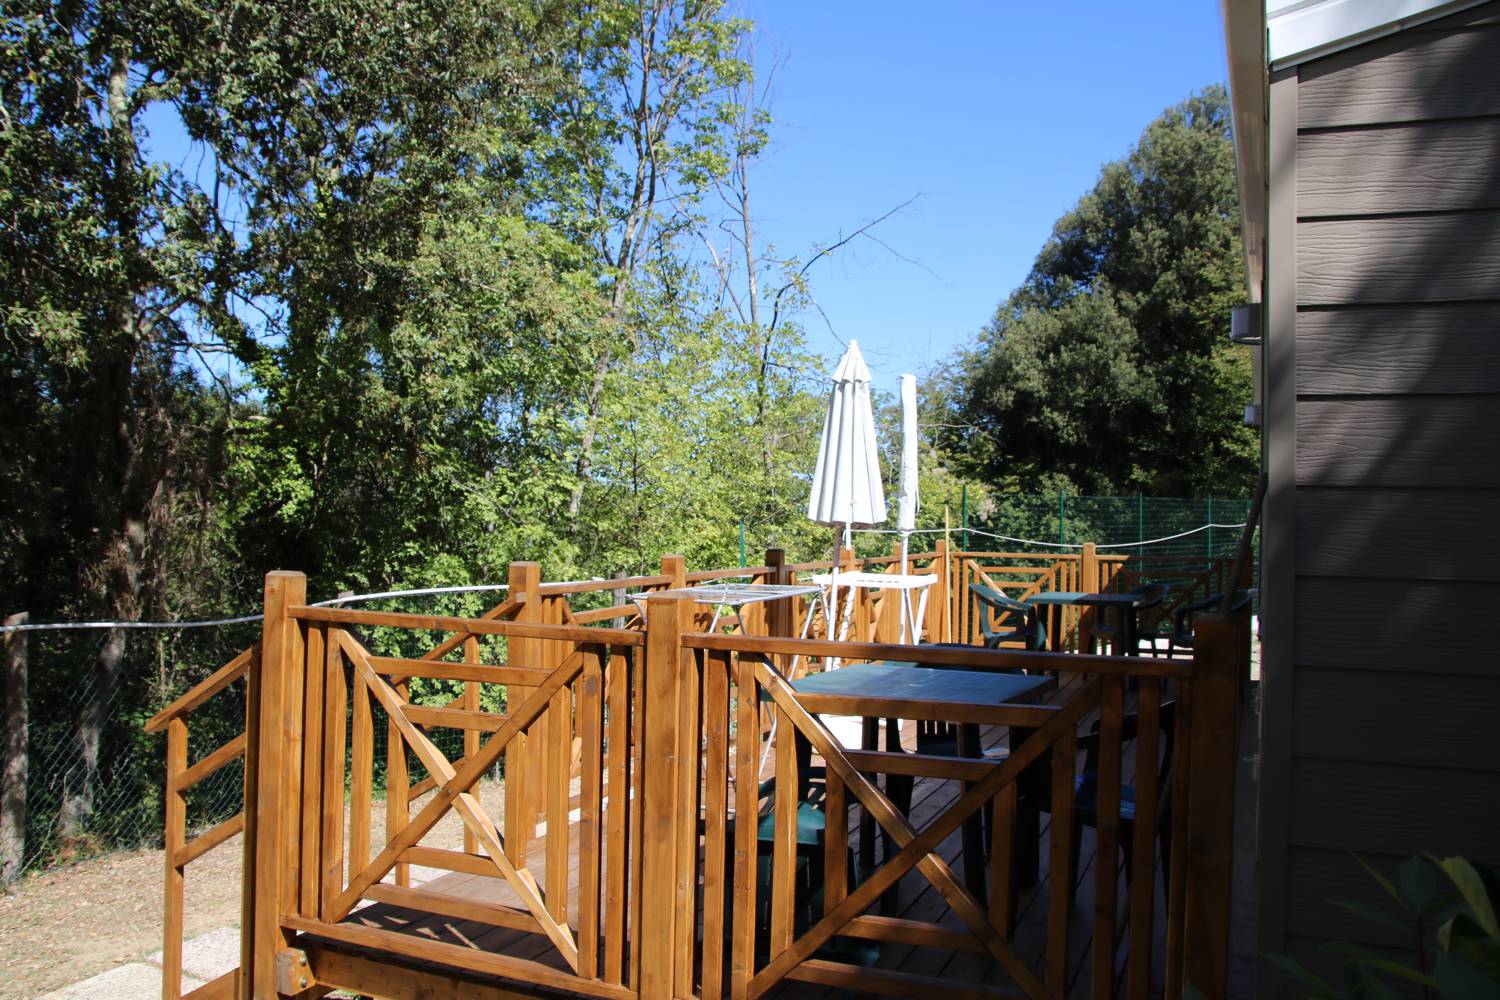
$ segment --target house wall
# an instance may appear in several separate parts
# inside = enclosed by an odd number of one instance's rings
[[[1387,870],[1415,852],[1456,853],[1500,865],[1500,458],[1500,1],[1273,74],[1270,104],[1270,210],[1268,222],[1266,455],[1269,483],[1265,523],[1261,854],[1263,950],[1285,951],[1327,967],[1316,946],[1332,938],[1402,946],[1405,937],[1369,925],[1327,901],[1336,898],[1379,901],[1379,891],[1348,853],[1354,851]]]

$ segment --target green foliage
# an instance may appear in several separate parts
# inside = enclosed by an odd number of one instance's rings
[[[1249,359],[1225,337],[1230,309],[1244,297],[1235,172],[1226,93],[1215,86],[1170,109],[1150,125],[1128,157],[1105,166],[1094,189],[1058,222],[1025,281],[1000,307],[975,348],[956,359],[953,392],[935,401],[946,425],[944,448],[957,467],[1001,485],[1037,490],[1048,477],[1064,477],[1076,493],[1233,494],[1248,491],[1258,465],[1256,439],[1240,421],[1242,405],[1250,399]]]
[[[1418,988],[1424,997],[1464,1000],[1500,995],[1500,924],[1495,917],[1500,900],[1500,874],[1460,857],[1440,859],[1423,854],[1401,864],[1394,882],[1361,859],[1366,871],[1394,905],[1386,909],[1351,900],[1334,900],[1334,904],[1376,927],[1400,932],[1413,942],[1415,961],[1402,961],[1385,952],[1348,942],[1329,942],[1322,950],[1341,956],[1345,965],[1342,985],[1331,984],[1288,955],[1268,954],[1265,958],[1288,975],[1312,1000],[1353,1000],[1357,998],[1395,998]]]

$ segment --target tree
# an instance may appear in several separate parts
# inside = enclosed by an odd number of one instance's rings
[[[1063,476],[1083,492],[1150,492],[1166,496],[1248,491],[1258,466],[1256,438],[1239,420],[1250,391],[1248,358],[1225,337],[1230,309],[1243,299],[1243,269],[1228,102],[1223,87],[1210,87],[1167,111],[1150,125],[1126,158],[1106,166],[1093,190],[1056,224],[1025,282],[1002,303],[975,347],[955,360],[953,393],[944,401],[945,449],[960,466],[991,480],[1034,490],[1046,476]]]
[[[693,208],[709,181],[725,169],[727,98],[748,69],[736,52],[736,42],[749,23],[724,16],[722,0],[610,0],[599,5],[577,33],[577,46],[569,62],[579,84],[560,106],[567,121],[553,145],[540,200],[552,207],[548,216],[592,246],[602,267],[601,292],[605,299],[604,322],[590,352],[593,372],[584,405],[568,514],[579,525],[600,425],[603,396],[610,370],[639,346],[639,329],[630,326],[635,285],[642,263],[694,226]]]
[[[185,517],[201,529],[205,508],[190,509],[219,450],[215,414],[204,409],[200,383],[182,364],[191,344],[187,316],[201,304],[204,262],[212,259],[215,238],[209,204],[180,174],[148,164],[141,155],[142,115],[152,103],[169,97],[180,78],[173,54],[156,46],[164,13],[152,5],[110,2],[63,4],[27,0],[6,6],[0,37],[0,95],[0,289],[5,381],[3,424],[8,461],[3,479],[7,532],[17,543],[7,556],[7,603],[129,621],[194,589],[172,579],[171,559],[192,557],[192,549],[171,546],[168,538]],[[68,790],[61,817],[65,833],[77,835],[91,816],[106,704],[121,675],[126,633],[112,628],[97,649],[90,678],[56,679],[88,686],[75,726],[81,778]]]

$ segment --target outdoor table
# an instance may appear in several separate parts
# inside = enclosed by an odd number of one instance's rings
[[[1026,603],[1057,608],[1064,606],[1075,606],[1113,609],[1120,622],[1120,643],[1125,655],[1137,655],[1137,623],[1136,608],[1141,596],[1137,593],[1090,593],[1063,591],[1042,591],[1024,598]],[[1061,651],[1062,637],[1060,614],[1050,623],[1053,651]]]
[[[641,592],[629,595],[631,600],[644,607],[650,597],[688,598],[696,603],[715,606],[714,616],[708,630],[712,633],[719,620],[721,607],[739,608],[748,605],[805,596],[809,596],[811,604],[800,638],[806,638],[816,604],[823,594],[822,588],[815,585],[710,582],[689,587],[670,590]]]
[[[938,580],[934,574],[900,574],[851,571],[814,575],[810,578],[814,584],[831,589],[835,585],[842,588],[884,589],[901,591],[902,642],[920,642],[922,625],[928,598],[928,589]],[[846,638],[852,610],[852,600],[844,602],[838,630],[838,637],[841,641]],[[912,591],[920,591],[917,608],[912,609]],[[830,622],[829,639],[833,638],[834,627]],[[869,637],[856,637],[862,642]]]
[[[959,748],[967,756],[980,757],[979,725],[1003,723],[1003,706],[1032,703],[1057,687],[1053,676],[951,669],[937,669],[882,663],[863,663],[809,676],[792,683],[800,702],[809,712],[859,715],[866,719],[862,749],[878,750],[878,719],[887,718],[889,734],[903,718],[960,724]],[[978,812],[966,820],[963,830],[963,852],[966,881],[971,891],[984,899],[983,833]],[[866,810],[861,819],[860,858],[868,871],[874,863],[872,819]]]

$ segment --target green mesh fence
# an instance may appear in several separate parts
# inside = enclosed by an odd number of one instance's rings
[[[984,509],[960,511],[960,522],[950,535],[954,544],[968,550],[995,550],[1044,553],[1077,552],[1084,543],[1093,542],[1101,555],[1127,556],[1122,583],[1134,586],[1157,581],[1177,588],[1221,563],[1219,571],[1227,581],[1227,564],[1236,553],[1251,503],[1249,498],[1088,497],[1061,493],[1052,495],[1002,495]],[[1258,579],[1258,546],[1252,546],[1252,579]]]
[[[1249,498],[1087,497],[1060,493],[1051,495],[1002,495],[984,508],[960,512],[961,522],[953,528],[953,541],[966,549],[978,549],[999,541],[1012,551],[1072,551],[1088,541],[1107,551],[1128,556],[1204,560],[1232,556],[1250,507]]]

